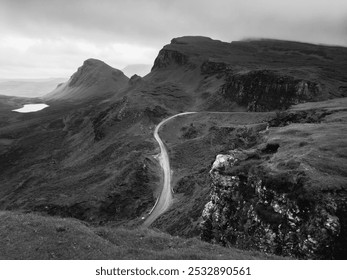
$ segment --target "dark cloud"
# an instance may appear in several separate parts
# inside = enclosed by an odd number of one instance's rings
[[[142,43],[154,45],[164,39],[171,38],[173,34],[187,34],[216,35],[227,39],[234,36],[230,30],[235,31],[242,36],[275,34],[280,37],[303,38],[310,35],[305,27],[303,31],[296,27],[304,25],[317,33],[313,40],[328,43],[325,37],[331,33],[322,31],[326,24],[338,26],[342,26],[342,22],[347,16],[347,5],[345,0],[311,0],[301,1],[293,0],[289,1],[273,0],[244,0],[240,1],[226,0],[188,0],[169,1],[157,0],[117,0],[2,0],[2,26],[15,32],[51,38],[71,36],[87,39],[98,39],[106,42],[118,40],[123,40],[134,43]],[[346,39],[337,35],[333,43],[347,43]]]
[[[0,31],[2,35],[0,39],[0,61],[9,65],[20,58],[26,58],[33,63],[43,64],[43,56],[47,64],[55,65],[63,71],[70,71],[59,57],[65,57],[80,64],[83,56],[104,56],[99,58],[115,64],[120,68],[126,66],[126,59],[130,59],[129,63],[150,63],[160,48],[174,37],[186,35],[202,35],[226,41],[237,40],[250,37],[262,37],[305,41],[315,43],[347,45],[347,0],[213,0],[178,0],[174,1],[156,0],[6,0],[0,0]],[[125,48],[133,50],[139,55],[133,57],[141,61],[132,61],[131,56],[124,53]],[[9,50],[17,41],[24,43],[14,50]],[[17,58],[11,58],[15,52]]]

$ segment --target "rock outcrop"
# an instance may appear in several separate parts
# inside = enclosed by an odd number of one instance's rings
[[[216,74],[223,72],[229,71],[233,68],[232,67],[231,65],[224,62],[219,61],[215,61],[212,59],[207,59],[201,66],[201,73],[205,75]]]
[[[234,246],[245,249],[253,249],[281,255],[307,259],[324,259],[335,258],[335,253],[341,228],[341,222],[337,214],[339,205],[336,200],[331,196],[310,193],[305,190],[305,174],[301,172],[293,172],[293,174],[275,173],[258,166],[248,169],[242,167],[244,162],[253,157],[256,151],[248,152],[233,149],[229,154],[218,155],[210,171],[212,182],[210,201],[206,204],[203,212],[202,235],[203,240],[228,246]]]
[[[195,92],[200,110],[223,111],[232,111],[234,106],[243,108],[249,111],[260,111],[283,110],[292,105],[309,101],[316,101],[345,96],[347,86],[343,74],[347,68],[345,57],[347,53],[344,48],[321,46],[296,42],[269,40],[252,40],[227,43],[202,37],[192,37],[188,36],[174,39],[159,52],[151,72],[147,77],[146,81],[154,80],[162,83],[166,81],[178,83],[187,89],[187,92]]]
[[[129,84],[132,85],[134,85],[140,83],[142,81],[142,77],[139,76],[135,74],[136,75],[131,76],[130,81],[129,79]]]
[[[185,65],[188,61],[188,57],[182,53],[177,51],[173,50],[162,49],[159,53],[156,59],[155,59],[152,71],[155,70],[165,68],[169,66],[170,65],[176,65],[180,66]]]
[[[228,75],[226,82],[223,86],[221,92],[224,97],[232,100],[243,106],[246,106],[248,111],[270,111],[278,109],[286,109],[291,105],[313,100],[321,94],[321,86],[317,83],[311,81],[296,79],[294,77],[279,74],[274,71],[266,70],[257,70],[242,74]]]

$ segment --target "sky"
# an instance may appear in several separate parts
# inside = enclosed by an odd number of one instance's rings
[[[160,49],[173,38],[188,35],[197,35],[209,37],[227,42],[250,38],[269,38],[291,40],[323,44],[347,46],[347,0],[170,0],[0,0],[0,79],[66,77],[70,77],[87,58],[100,59],[115,68],[120,69],[133,64],[152,64]]]

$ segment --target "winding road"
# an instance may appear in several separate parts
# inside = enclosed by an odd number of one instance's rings
[[[159,131],[160,127],[170,120],[178,116],[197,113],[195,112],[183,112],[185,113],[180,113],[167,118],[160,122],[156,127],[154,131],[154,137],[158,143],[160,147],[161,152],[159,156],[159,162],[163,170],[164,179],[163,182],[163,187],[160,195],[145,221],[144,220],[143,226],[148,227],[163,213],[169,208],[172,202],[171,176],[171,172],[169,158],[168,153],[164,144],[159,135]]]

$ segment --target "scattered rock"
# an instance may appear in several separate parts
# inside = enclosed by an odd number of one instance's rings
[[[264,252],[306,259],[329,259],[334,258],[335,250],[341,227],[340,220],[337,216],[338,207],[333,197],[309,193],[305,190],[303,178],[306,174],[275,174],[271,173],[260,166],[248,170],[247,176],[240,175],[235,167],[248,158],[247,153],[239,150],[233,150],[229,154],[217,155],[210,171],[212,182],[210,197],[210,201],[206,204],[202,214],[203,221],[201,238],[206,241],[217,243],[230,247],[236,246],[243,249],[254,250],[260,250]],[[265,148],[265,152],[273,152],[278,149],[279,145],[271,144]]]
[[[57,232],[63,232],[67,231],[67,228],[63,226],[57,226],[56,229]]]

